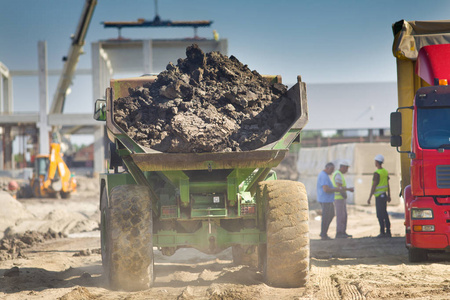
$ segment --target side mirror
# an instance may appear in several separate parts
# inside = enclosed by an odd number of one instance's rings
[[[391,138],[390,142],[392,147],[400,147],[402,144],[402,137],[399,135],[395,135],[397,136],[391,136]]]
[[[390,124],[391,136],[401,136],[402,132],[402,116],[400,112],[392,112],[390,115]]]
[[[95,106],[94,119],[98,121],[106,121],[106,100],[102,99],[98,99],[97,101],[96,99]]]

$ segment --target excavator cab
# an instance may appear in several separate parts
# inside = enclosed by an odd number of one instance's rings
[[[49,165],[49,161],[48,156],[43,156],[41,157],[37,157],[35,160],[35,173],[39,176],[44,176],[44,178],[47,174]]]

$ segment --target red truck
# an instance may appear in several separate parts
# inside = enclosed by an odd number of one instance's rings
[[[402,186],[405,208],[406,246],[408,250],[410,262],[427,261],[429,252],[450,252],[450,87],[448,83],[450,79],[450,21],[410,22],[402,20],[393,25],[395,39],[393,51],[397,61],[399,109],[391,114],[391,144],[401,153],[402,173]]]

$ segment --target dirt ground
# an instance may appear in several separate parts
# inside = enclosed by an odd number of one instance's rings
[[[155,286],[149,290],[131,293],[109,290],[102,272],[98,223],[98,196],[96,179],[85,179],[80,187],[80,191],[69,200],[55,199],[21,199],[9,208],[15,212],[22,210],[20,218],[16,219],[10,229],[19,232],[29,229],[46,228],[62,229],[69,237],[48,240],[23,250],[21,256],[13,259],[0,260],[0,299],[274,299],[450,299],[450,256],[445,254],[433,255],[428,263],[409,263],[404,245],[403,207],[390,207],[393,237],[384,239],[374,238],[379,233],[374,207],[350,205],[348,233],[353,234],[353,238],[324,241],[319,240],[320,216],[312,209],[310,214],[311,262],[311,278],[307,287],[292,289],[272,288],[263,283],[262,274],[256,270],[245,266],[232,265],[231,251],[228,249],[216,256],[206,255],[192,249],[180,249],[172,257],[165,257],[155,248]],[[1,217],[7,221],[4,202],[11,200],[6,193],[0,193]],[[334,235],[335,227],[334,221],[328,234]]]

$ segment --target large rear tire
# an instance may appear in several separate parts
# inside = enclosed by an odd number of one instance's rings
[[[265,222],[267,238],[267,245],[261,245],[260,250],[260,261],[263,271],[266,283],[271,286],[285,288],[293,288],[305,286],[309,279],[310,259],[309,222],[309,216],[307,195],[304,185],[298,182],[283,180],[278,180],[274,181],[266,181],[259,184],[258,194],[265,206]]]
[[[104,276],[109,279],[109,266],[108,253],[109,249],[108,247],[109,243],[108,238],[107,218],[108,204],[108,198],[106,186],[102,184],[100,199],[101,223],[100,229],[101,233],[101,256],[102,260],[103,272]]]
[[[129,291],[134,291],[148,289],[153,285],[153,256],[152,233],[152,216],[151,201],[148,188],[144,186],[134,185],[123,185],[114,187],[111,191],[109,199],[109,206],[106,210],[106,235],[105,239],[106,247],[105,268],[109,273],[109,281],[111,288]]]

